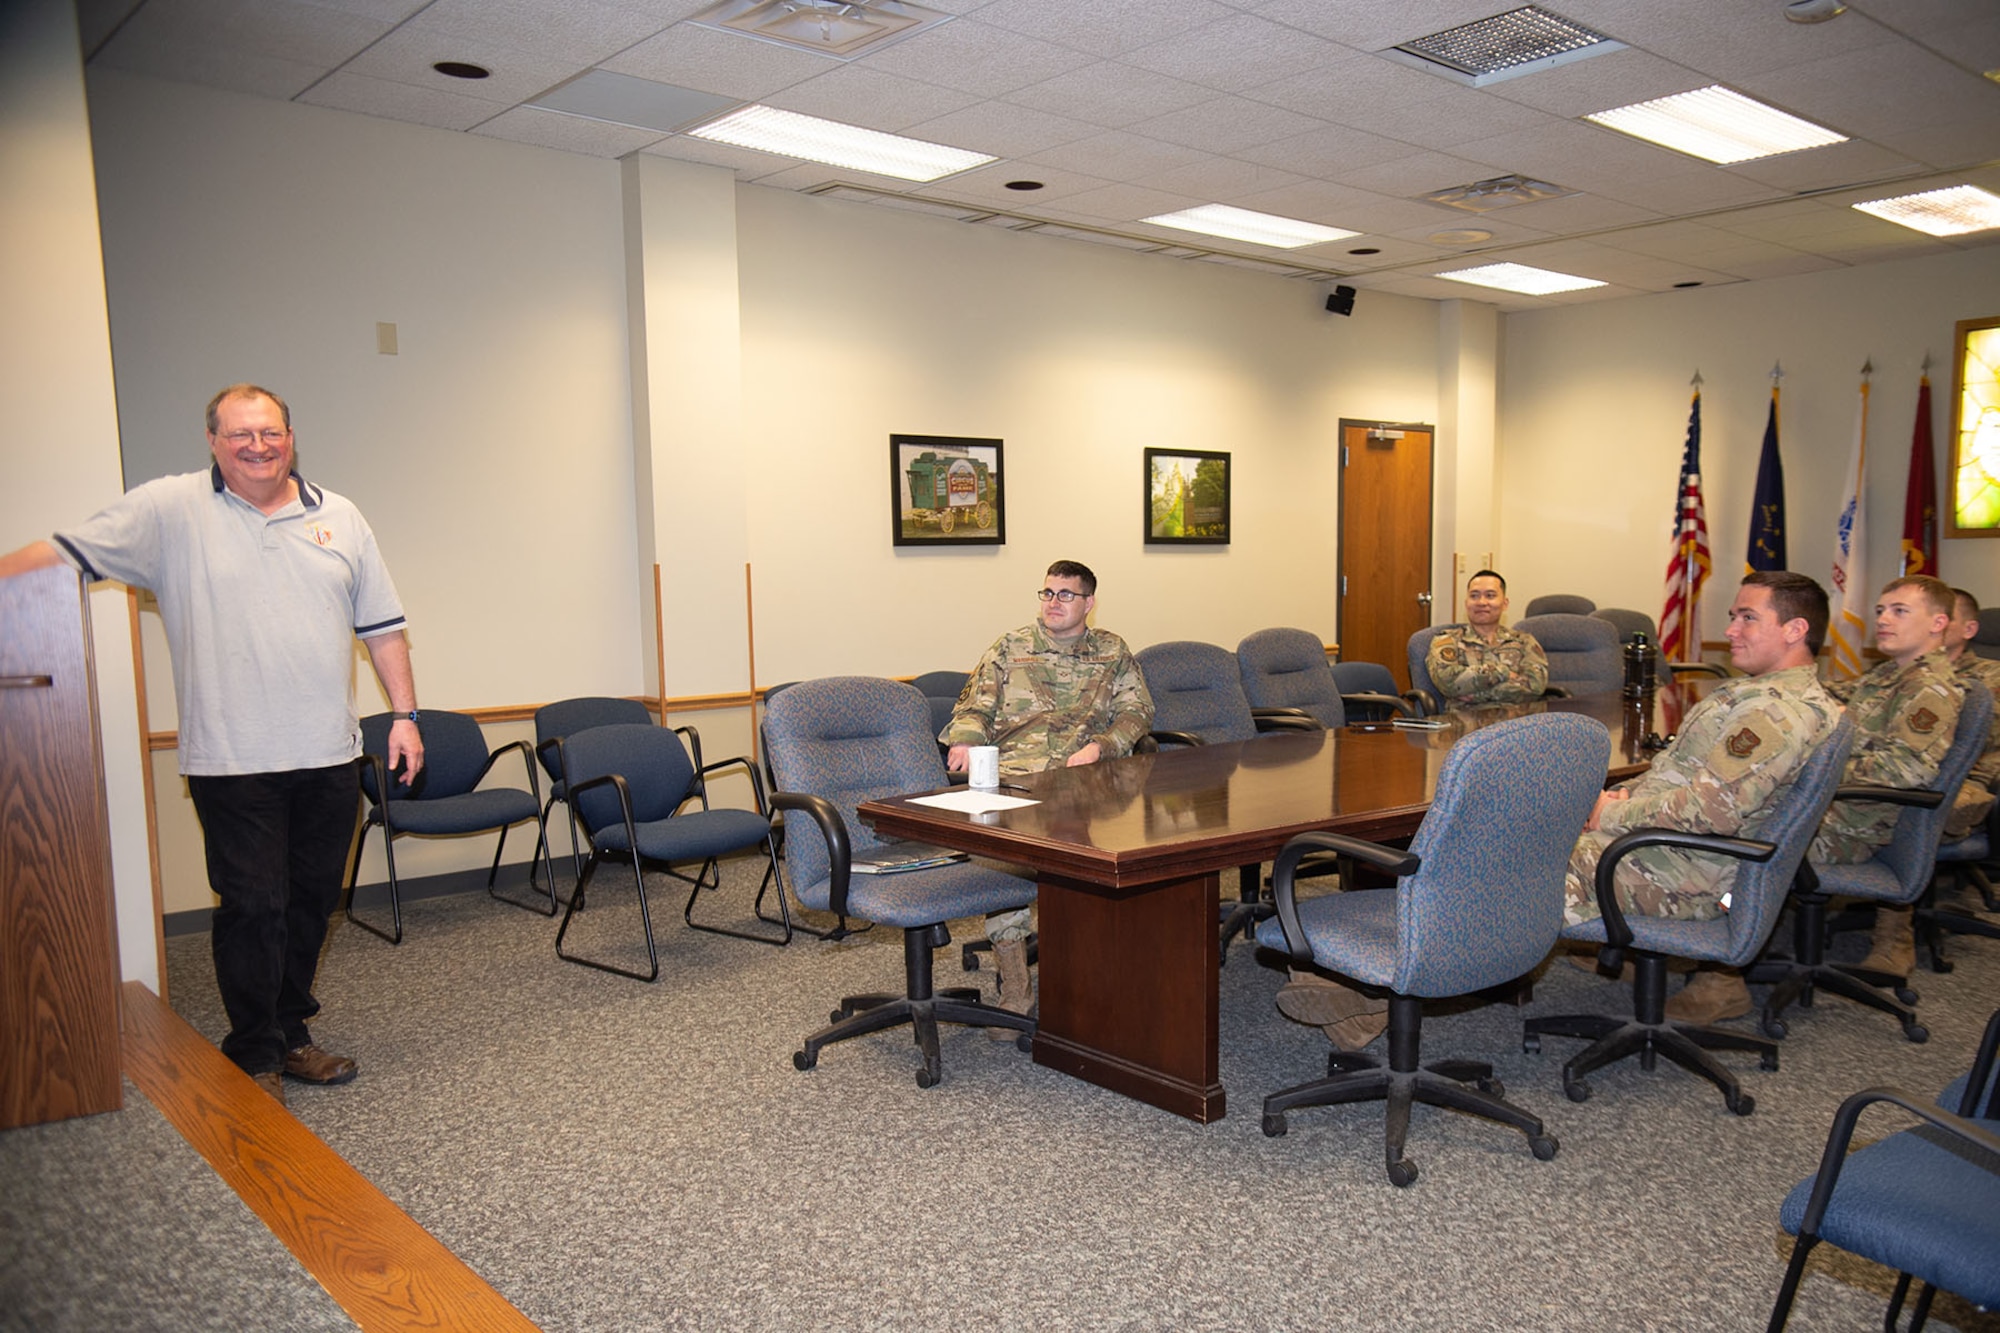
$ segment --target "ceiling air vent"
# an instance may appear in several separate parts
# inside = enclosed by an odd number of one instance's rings
[[[1537,5],[1529,5],[1398,45],[1382,53],[1439,73],[1446,73],[1476,87],[1579,59],[1624,49],[1625,45]]]

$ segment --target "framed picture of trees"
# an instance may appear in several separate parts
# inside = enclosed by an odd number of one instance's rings
[[[1194,544],[1227,545],[1230,540],[1230,457],[1228,453],[1145,448],[1144,452],[1144,541],[1148,544]]]

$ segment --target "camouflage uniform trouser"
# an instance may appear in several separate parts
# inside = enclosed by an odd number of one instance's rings
[[[1031,907],[1015,908],[989,914],[985,920],[986,935],[995,944],[1025,942],[1031,932]]]
[[[1620,907],[1628,914],[1686,920],[1712,920],[1722,914],[1721,897],[1733,884],[1733,866],[1718,863],[1720,858],[1696,857],[1662,848],[1644,848],[1625,857],[1618,863],[1614,883]],[[1598,861],[1614,835],[1586,832],[1572,851],[1565,882],[1565,924],[1574,924],[1596,919],[1601,915],[1594,882]]]

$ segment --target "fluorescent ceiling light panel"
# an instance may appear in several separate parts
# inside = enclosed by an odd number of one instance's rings
[[[918,182],[928,182],[997,160],[993,156],[853,126],[760,105],[751,105],[688,132],[692,137]]]
[[[1355,236],[1361,233],[1225,205],[1211,204],[1167,214],[1143,218],[1144,222],[1182,230],[1285,249],[1297,248]]]
[[[1846,137],[1717,85],[1585,116],[1588,121],[1722,165],[1846,142]]]
[[[1934,236],[1944,237],[2000,228],[2000,197],[1974,186],[1962,185],[1905,196],[1853,204],[1852,208]]]
[[[1605,282],[1509,262],[1494,264],[1435,274],[1440,278],[1530,295],[1548,295],[1605,286]]]

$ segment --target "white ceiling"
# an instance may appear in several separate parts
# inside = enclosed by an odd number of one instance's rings
[[[729,167],[743,180],[955,216],[1429,298],[1473,297],[1520,310],[1868,263],[1999,243],[2000,231],[1941,241],[1853,210],[1852,202],[1965,182],[2000,193],[2000,82],[2000,5],[1991,0],[1851,0],[1847,14],[1814,26],[1786,21],[1781,0],[1542,0],[1629,48],[1476,88],[1378,55],[1391,45],[1515,7],[1521,0],[923,0],[952,20],[847,62],[685,23],[710,0],[78,0],[85,54],[91,65],[611,158],[635,151]],[[522,105],[591,68],[996,154],[1001,161],[926,187]],[[1582,121],[1585,114],[1718,82],[1850,136],[1845,144],[1721,168]],[[1357,231],[1364,235],[1293,251],[1195,238],[1138,219],[1205,203],[1226,203]],[[1607,287],[1547,298],[1518,297],[1436,279],[1438,270],[1509,259],[1606,281]],[[1561,185],[1576,195],[1475,214],[1422,201],[1425,193],[1515,171]],[[447,59],[488,66],[492,77],[468,83],[430,68]],[[1476,245],[1438,244],[1433,234],[1474,226],[1494,234]],[[1044,183],[1032,193],[1005,188],[1023,178]]]

